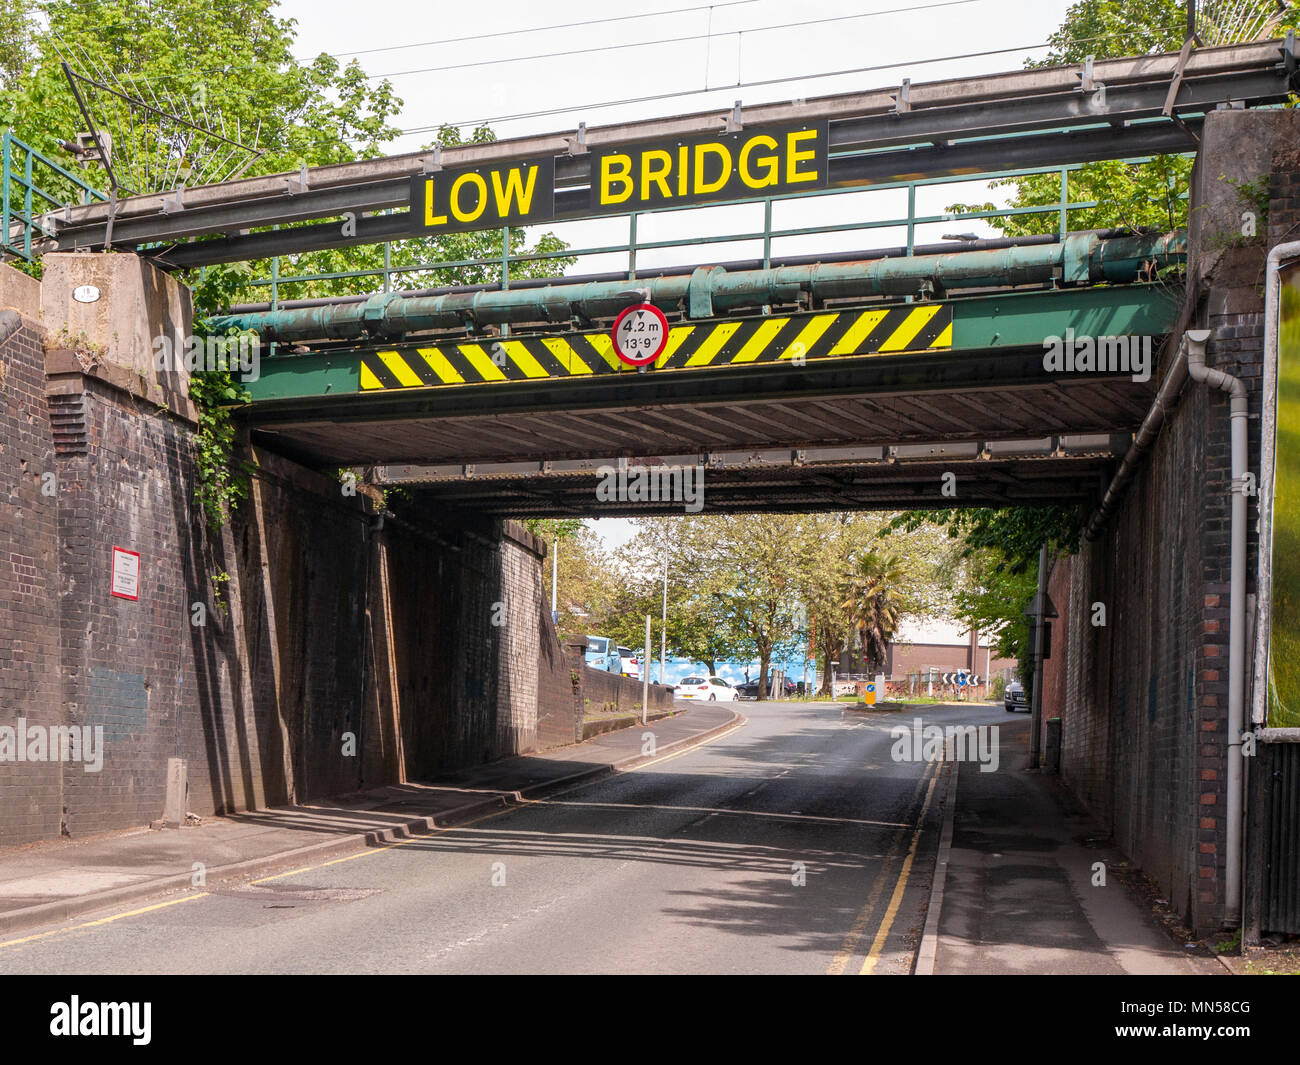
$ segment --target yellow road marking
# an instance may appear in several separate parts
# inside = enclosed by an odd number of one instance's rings
[[[419,377],[407,364],[396,351],[377,351],[378,357],[397,378],[400,384],[407,387],[420,386],[424,383]]]
[[[202,898],[210,896],[207,891],[170,900],[77,925],[69,928],[56,929],[8,941],[0,942],[0,949],[7,947],[35,941],[56,935],[99,926],[119,920]]]
[[[785,324],[789,321],[788,317],[768,318],[759,327],[754,334],[744,345],[741,350],[732,360],[732,364],[747,363],[753,361],[767,346]]]
[[[536,800],[520,797],[517,801],[507,804],[501,809],[455,825],[443,827],[435,826],[432,833],[422,833],[378,847],[364,849],[356,853],[254,880],[251,884],[258,885],[375,854],[427,838],[433,834],[451,832],[470,827],[514,811],[523,806],[544,805],[547,800]],[[202,892],[170,900],[64,929],[56,929],[9,941],[0,942],[0,949],[82,929],[90,928],[186,902],[212,896],[210,892]],[[631,771],[687,754],[705,745],[732,733],[748,723],[748,719],[743,718],[736,726],[685,749],[636,767]],[[587,780],[552,794],[558,796],[596,782]]]
[[[889,865],[899,856],[904,833],[897,831],[866,901],[856,917],[842,944],[840,951],[836,954],[827,970],[827,975],[839,975],[843,973],[857,949],[883,890]],[[914,787],[912,802],[919,796],[935,763],[929,763]]]
[[[937,769],[931,779],[924,804],[920,814],[907,856],[904,862],[881,924],[861,968],[859,975],[870,975],[878,962],[902,901],[925,821],[939,775]]]
[[[913,311],[878,350],[880,353],[901,351],[906,349],[919,332],[926,326],[941,309],[939,305]]]

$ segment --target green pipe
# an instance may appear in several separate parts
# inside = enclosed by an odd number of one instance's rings
[[[363,303],[253,312],[214,318],[217,329],[253,329],[266,341],[329,339],[391,338],[432,330],[461,330],[524,323],[610,320],[628,305],[645,299],[661,308],[696,320],[742,309],[868,297],[918,295],[928,283],[932,291],[1050,283],[1054,279],[1064,284],[1127,283],[1146,279],[1152,268],[1185,263],[1187,244],[1185,231],[1165,234],[1102,239],[1094,233],[1071,234],[1061,243],[942,254],[728,272],[720,267],[702,267],[691,273],[643,280],[550,285],[538,288],[407,297],[380,293]]]

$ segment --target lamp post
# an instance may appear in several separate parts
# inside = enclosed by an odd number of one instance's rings
[[[668,585],[668,542],[667,527],[665,524],[664,531],[663,585],[661,631],[660,665],[659,672],[659,683],[664,684],[666,649],[666,624]]]
[[[1042,692],[1043,661],[1045,657],[1045,632],[1048,620],[1059,616],[1047,592],[1047,546],[1045,542],[1040,550],[1037,592],[1024,614],[1030,626],[1033,645],[1033,680],[1031,710],[1031,733],[1030,768],[1036,770],[1040,767],[1041,744]]]
[[[558,590],[558,534],[553,540],[553,564],[551,598],[551,611],[553,624],[558,624],[557,596]]]
[[[831,701],[835,701],[835,669],[839,664],[838,660],[829,662],[830,672],[830,695]]]

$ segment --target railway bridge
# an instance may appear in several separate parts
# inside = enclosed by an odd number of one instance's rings
[[[95,780],[38,780],[52,798],[33,822],[35,836],[118,827],[160,803],[169,759],[187,764],[194,806],[222,811],[328,794],[574,740],[573,648],[561,647],[540,602],[543,546],[508,518],[670,513],[674,501],[601,498],[601,472],[619,466],[701,469],[706,512],[1074,504],[1086,518],[1079,551],[1050,561],[1041,580],[1061,612],[1034,719],[1061,718],[1063,778],[1197,929],[1300,930],[1300,859],[1283,845],[1295,833],[1300,736],[1269,674],[1270,641],[1290,617],[1272,609],[1274,482],[1286,475],[1277,320],[1300,219],[1299,124],[1283,104],[1298,86],[1290,39],[924,84],[478,144],[35,211],[3,209],[4,249],[45,261],[42,283],[5,272],[4,301],[16,307],[0,334],[11,399],[0,441],[27,465],[6,471],[22,644],[59,665],[57,685],[37,688],[23,662],[0,663],[0,691],[28,690],[31,718],[105,714],[123,751]],[[227,529],[207,530],[192,498],[202,453],[186,383],[151,360],[159,336],[181,343],[191,330],[188,294],[174,270],[275,257],[271,301],[229,308],[214,327],[257,334],[260,355],[234,411],[255,468],[249,502]],[[381,292],[331,299],[282,299],[281,256],[483,228],[503,231],[500,281],[476,286],[392,292],[387,267]],[[1194,153],[1186,231],[1070,231],[1072,166]],[[1060,204],[964,214],[1046,213],[1051,231],[1031,236],[919,243],[917,231],[959,218],[917,212],[917,194],[931,183],[1061,172]],[[526,280],[510,276],[510,229],[592,217],[625,219],[626,242],[567,254],[626,254],[626,269]],[[762,228],[672,241],[638,240],[638,227],[663,214],[746,203],[763,212]],[[417,505],[400,518],[326,474],[342,466],[378,487],[406,485]],[[848,216],[834,198],[888,188],[907,195],[907,214],[883,219]],[[648,359],[622,343],[617,326],[632,311],[660,324]],[[855,250],[782,256],[780,245],[852,233]],[[790,201],[826,208],[811,226],[776,225]],[[688,266],[645,267],[649,253],[698,248]],[[710,256],[710,244],[753,249],[748,260]],[[362,742],[350,762],[335,755],[344,733]],[[906,233],[896,248],[872,244],[875,230]]]

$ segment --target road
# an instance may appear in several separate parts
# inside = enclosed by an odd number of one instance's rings
[[[242,885],[227,885],[153,906],[143,904],[104,924],[86,918],[57,929],[34,930],[0,951],[0,973],[783,973],[881,974],[909,972],[928,898],[944,786],[937,764],[891,760],[889,728],[930,712],[942,724],[998,722],[1001,708],[970,708],[862,715],[831,705],[745,702],[747,724],[700,747],[466,825]]]

